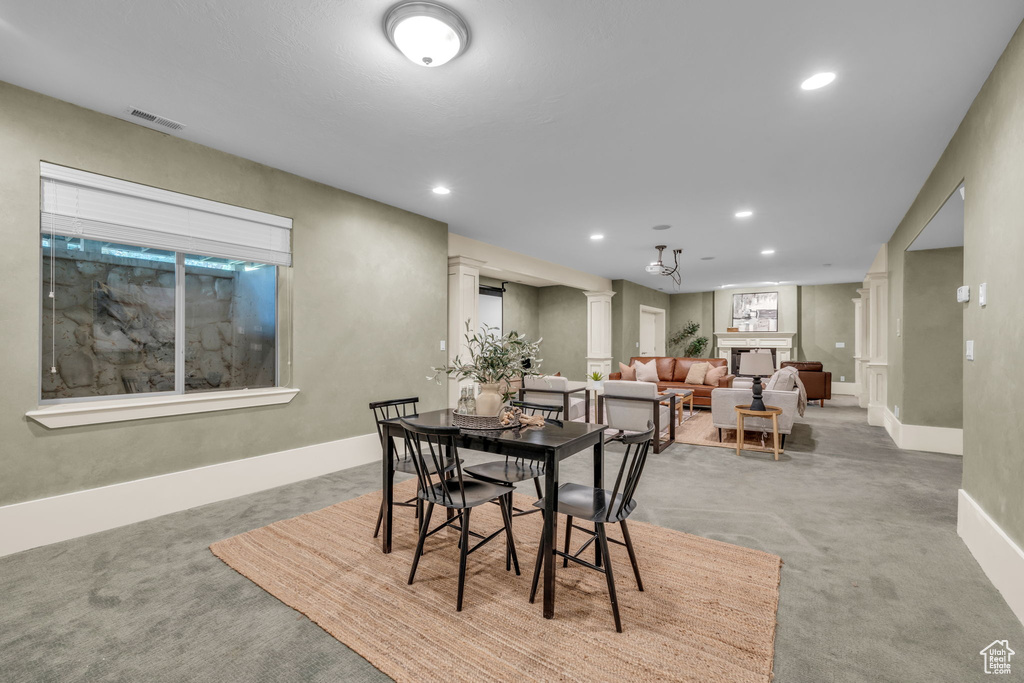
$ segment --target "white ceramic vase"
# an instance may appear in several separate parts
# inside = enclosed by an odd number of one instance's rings
[[[504,402],[503,396],[498,390],[500,385],[496,383],[480,383],[481,391],[476,397],[476,414],[482,416],[498,416]]]

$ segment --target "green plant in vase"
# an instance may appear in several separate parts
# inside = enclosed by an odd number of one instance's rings
[[[514,331],[502,336],[496,334],[497,328],[484,325],[479,332],[473,333],[467,320],[465,338],[467,353],[458,355],[447,365],[432,368],[434,375],[427,378],[440,382],[442,375],[475,381],[481,385],[481,393],[476,397],[477,415],[497,416],[501,407],[515,395],[510,383],[523,377],[541,375],[538,369],[543,360],[537,358],[542,338],[534,342]]]
[[[604,374],[598,371],[593,371],[588,377],[595,382],[601,382],[604,378]]]

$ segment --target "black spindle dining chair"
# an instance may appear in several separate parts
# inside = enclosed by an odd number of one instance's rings
[[[655,433],[654,422],[648,422],[648,429],[644,432],[615,437],[612,441],[620,441],[626,448],[612,491],[571,483],[563,484],[556,492],[556,512],[567,515],[564,552],[553,548],[554,554],[563,558],[563,567],[567,567],[570,560],[605,574],[616,630],[621,633],[622,629],[616,594],[612,564],[608,548],[609,541],[626,547],[632,566],[638,589],[644,591],[636,558],[626,520],[637,505],[634,497]],[[540,542],[529,602],[534,603],[543,559],[543,542]],[[571,553],[570,539],[573,528],[586,533],[589,537],[576,553]],[[596,540],[601,561],[595,564],[582,559],[579,555]],[[609,539],[605,531],[605,524],[620,524],[624,541]],[[574,518],[594,522],[594,531],[575,525]],[[545,503],[542,499],[534,505],[542,509]]]
[[[427,427],[403,418],[407,452],[412,454],[419,482],[418,498],[427,503],[407,584],[412,585],[426,538],[449,526],[461,532],[459,544],[460,556],[457,603],[457,612],[462,610],[467,559],[470,554],[503,532],[506,538],[506,553],[514,563],[516,574],[520,573],[511,527],[511,512],[507,504],[510,487],[464,477],[458,454],[457,442],[460,432],[459,427]],[[499,502],[504,526],[486,537],[470,532],[470,516],[473,508],[494,501]],[[456,513],[442,524],[430,531],[429,523],[436,504]],[[445,462],[454,462],[454,468],[446,478],[436,473],[444,471]],[[470,549],[471,535],[482,539]]]
[[[545,468],[542,462],[525,458],[506,456],[504,460],[493,461],[477,465],[472,465],[465,468],[466,472],[476,478],[494,483],[509,485],[532,479],[539,499],[543,496],[539,479],[545,475]],[[562,406],[513,401],[512,405],[519,408],[526,414],[543,416],[545,420],[559,422],[557,419],[563,410]],[[517,516],[539,512],[538,508],[524,511],[513,507],[513,516]]]
[[[373,411],[377,431],[382,447],[382,453],[386,455],[387,451],[386,439],[381,423],[386,420],[400,418],[413,417],[418,414],[418,397],[411,397],[369,403],[369,408]],[[394,460],[394,471],[414,475],[416,474],[416,468],[411,454],[407,450],[403,453],[395,453]],[[393,506],[412,507],[416,508],[416,519],[422,519],[423,513],[423,503],[417,496],[403,502],[394,502]],[[382,499],[373,537],[378,537],[383,518],[384,504]],[[445,463],[446,471],[450,471],[454,467],[454,463]],[[389,487],[394,482],[386,482]]]

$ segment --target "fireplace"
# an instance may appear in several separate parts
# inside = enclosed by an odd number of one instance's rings
[[[730,374],[740,376],[738,370],[739,370],[740,354],[757,350],[770,351],[774,368],[778,368],[777,356],[775,348],[766,349],[742,348],[735,347],[731,349],[730,364]]]

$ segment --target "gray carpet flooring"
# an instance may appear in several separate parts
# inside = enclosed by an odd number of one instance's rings
[[[811,406],[779,463],[764,454],[678,444],[651,459],[643,479],[635,519],[778,554],[784,559],[775,658],[776,682],[984,680],[979,650],[998,637],[1024,653],[1024,630],[956,534],[956,500],[962,472],[960,457],[897,450],[882,429],[867,426],[864,412],[842,397],[823,408]],[[379,467],[371,465],[0,558],[0,679],[4,681],[376,681],[389,679],[348,648],[217,560],[206,548],[211,542],[282,519],[308,512],[379,488]],[[583,455],[565,460],[562,481],[588,480],[591,460]],[[1014,666],[1016,676],[1024,676],[1024,655]]]

